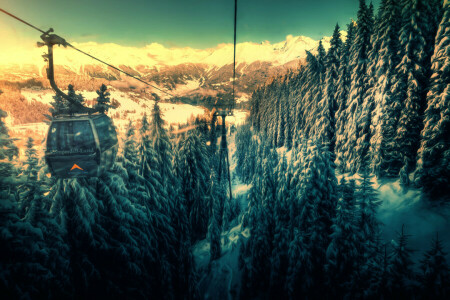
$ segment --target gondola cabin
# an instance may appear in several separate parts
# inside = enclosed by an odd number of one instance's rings
[[[118,149],[118,145],[117,134],[113,122],[107,115],[100,113],[94,114],[72,115],[54,117],[49,128],[47,139],[47,147],[45,153],[45,158],[52,175],[59,178],[86,177],[98,177],[113,166]]]

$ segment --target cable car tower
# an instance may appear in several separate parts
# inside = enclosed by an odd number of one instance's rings
[[[236,36],[237,28],[236,30],[237,18],[237,0],[234,0],[234,37],[233,70],[232,93],[232,99],[225,102],[224,104],[220,105],[216,102],[214,106],[216,110],[213,115],[213,120],[217,119],[217,117],[221,117],[222,122],[221,131],[221,139],[219,153],[219,161],[218,178],[219,184],[224,180],[228,180],[228,185],[230,201],[232,200],[232,191],[231,184],[230,167],[227,142],[226,135],[227,135],[226,120],[226,116],[233,116],[233,111],[235,104],[235,89],[236,67]]]

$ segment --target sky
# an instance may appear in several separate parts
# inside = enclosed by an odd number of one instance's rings
[[[82,42],[115,43],[127,46],[139,47],[156,42],[168,47],[190,47],[199,49],[212,48],[220,43],[233,43],[233,30],[234,0],[228,0],[66,0],[0,0],[0,7],[44,30],[53,27],[55,32],[71,42]],[[352,18],[356,19],[359,0],[238,0],[237,37],[238,42],[257,42],[268,41],[272,43],[283,41],[287,35],[302,35],[317,39],[331,35],[336,23],[338,22],[343,30]],[[33,39],[39,40],[39,33],[4,14],[0,14],[0,37],[4,42],[12,38],[16,41]],[[381,0],[373,0],[376,8]]]

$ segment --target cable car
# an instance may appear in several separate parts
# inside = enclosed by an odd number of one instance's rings
[[[118,143],[116,130],[111,120],[107,115],[100,113],[94,114],[58,116],[53,119],[49,128],[47,139],[47,147],[45,153],[45,158],[52,175],[60,178],[83,177],[97,177],[113,166],[118,149]]]
[[[56,94],[67,100],[73,107],[74,111],[70,114],[55,114],[52,119],[47,136],[47,143],[45,153],[45,159],[52,175],[59,178],[86,177],[98,177],[113,166],[118,149],[118,143],[116,130],[112,121],[103,111],[101,112],[92,108],[85,107],[61,91],[57,86],[54,77],[53,52],[53,45],[60,45],[66,46],[69,44],[65,40],[58,36],[50,33],[54,30],[51,29],[40,36],[45,43],[38,43],[38,46],[48,45],[48,54],[44,55],[45,60],[48,62],[47,75],[51,86]]]

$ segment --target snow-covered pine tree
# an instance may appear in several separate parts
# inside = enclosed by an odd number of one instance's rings
[[[426,298],[439,299],[447,299],[450,295],[450,269],[446,257],[447,254],[444,249],[442,241],[436,233],[436,237],[432,240],[430,249],[424,253],[424,257],[421,262],[420,268],[422,272],[419,277],[422,291],[422,296],[425,300]]]
[[[164,182],[161,176],[158,168],[159,166],[158,156],[156,152],[153,148],[152,142],[149,137],[149,128],[150,124],[148,122],[147,115],[144,113],[139,131],[140,132],[139,151],[139,175],[143,177],[146,189],[149,196],[149,203],[147,203],[147,207],[151,210],[156,210],[165,215],[170,215],[169,203],[166,189],[164,187]]]
[[[69,104],[67,100],[61,97],[61,96],[57,94],[53,96],[52,95],[53,101],[54,102],[50,102],[51,107],[50,107],[49,111],[51,114],[51,116],[47,115],[46,114],[47,119],[51,120],[53,115],[54,116],[55,116],[62,113],[67,113],[69,108]]]
[[[95,109],[101,113],[109,112],[107,111],[112,107],[110,103],[110,94],[107,90],[106,84],[102,84],[102,85],[99,90],[96,91],[97,95],[98,95],[96,103],[94,107],[94,109]]]
[[[288,252],[289,260],[288,268],[285,287],[290,299],[295,299],[305,297],[314,298],[310,295],[319,292],[314,290],[315,279],[312,275],[314,271],[312,269],[312,259],[312,250],[308,247],[311,243],[307,243],[307,236],[297,228],[295,228],[293,234],[293,239],[290,243]]]
[[[222,182],[218,182],[215,176],[215,172],[211,172],[213,177],[210,184],[209,193],[212,209],[212,213],[210,219],[208,230],[208,236],[210,244],[210,262],[211,262],[217,259],[221,256],[221,241],[222,223],[222,219],[224,208],[224,195],[226,195],[222,180]]]
[[[290,267],[288,271],[287,288],[291,297],[297,297],[301,295],[309,297],[318,297],[322,287],[325,283],[325,273],[324,266],[326,262],[326,250],[330,241],[331,228],[336,208],[336,200],[337,185],[331,153],[327,150],[316,144],[309,144],[305,161],[305,168],[303,180],[299,182],[300,186],[297,190],[301,196],[300,204],[301,203],[298,231],[294,231],[294,235],[293,240],[290,245],[289,255],[290,259],[289,263]],[[302,261],[295,261],[300,258]]]
[[[403,23],[400,32],[400,40],[402,57],[397,67],[395,83],[392,88],[394,96],[400,104],[402,102],[402,110],[398,125],[395,143],[397,147],[397,153],[395,157],[400,163],[407,162],[406,168],[406,172],[409,173],[414,170],[417,160],[416,156],[420,145],[420,133],[423,128],[423,114],[426,104],[426,93],[427,81],[430,70],[430,55],[433,44],[430,43],[428,36],[436,36],[433,30],[434,24],[432,23],[430,14],[437,13],[431,9],[433,1],[417,0],[412,1],[404,1],[402,13]]]
[[[26,191],[24,194],[21,194],[21,206],[25,201],[29,201],[23,220],[30,223],[33,227],[40,231],[43,241],[37,243],[45,252],[45,256],[37,257],[49,272],[45,277],[41,277],[43,286],[41,287],[47,291],[50,298],[67,297],[70,289],[69,266],[68,246],[64,239],[64,233],[61,227],[51,215],[46,206],[46,200],[44,194],[43,184],[39,181],[37,176],[31,176],[27,178],[25,187]],[[29,173],[35,173],[31,169]]]
[[[270,287],[271,258],[273,251],[273,245],[275,226],[275,209],[277,186],[276,166],[278,161],[277,154],[270,146],[270,141],[263,139],[259,146],[257,156],[258,158],[257,169],[253,178],[252,185],[249,194],[249,207],[243,221],[250,231],[250,237],[245,246],[241,251],[241,258],[244,262],[244,279],[241,292],[242,296],[249,297],[258,297],[268,292]]]
[[[327,262],[326,266],[327,276],[331,288],[330,295],[340,298],[345,296],[347,292],[353,289],[353,281],[355,275],[358,257],[358,245],[359,241],[358,234],[358,230],[356,222],[355,191],[355,183],[352,179],[348,182],[342,177],[339,187],[341,195],[337,207],[337,211],[332,228],[331,241],[327,249]]]
[[[323,50],[321,52],[322,62],[320,63],[317,57],[308,51],[306,51],[306,61],[307,63],[305,69],[305,81],[302,85],[302,88],[299,92],[302,97],[298,102],[296,108],[298,113],[296,126],[295,130],[297,134],[301,132],[308,137],[314,134],[313,130],[316,123],[314,119],[317,106],[315,100],[321,93],[320,83],[322,78],[323,64],[323,59],[325,55]]]
[[[380,19],[383,15],[386,4],[383,1],[383,5],[380,5],[379,9],[374,21],[373,31],[371,37],[371,48],[369,52],[369,63],[367,71],[368,80],[367,83],[367,90],[362,107],[362,113],[360,120],[367,126],[371,126],[373,122],[373,118],[376,114],[375,107],[375,99],[379,93],[379,86],[377,85],[378,79],[377,71],[379,66],[378,64],[383,35],[380,31],[382,23]],[[371,130],[364,130],[364,135],[358,139],[363,145],[365,153],[370,147],[370,140],[373,129]],[[367,162],[370,156],[364,158],[363,162]]]
[[[289,227],[290,223],[289,216],[290,182],[292,174],[288,168],[288,162],[284,153],[278,164],[276,172],[278,177],[277,190],[274,215],[275,214],[275,231],[273,242],[273,248],[270,261],[271,262],[270,283],[270,293],[271,297],[287,298],[288,294],[284,291],[288,267],[288,253],[290,238],[290,234]]]
[[[211,127],[209,133],[209,140],[210,146],[209,144],[210,156],[211,156],[213,165],[215,166],[216,164],[213,159],[216,155],[217,149],[218,149],[217,144],[217,132],[216,128],[217,116],[213,113],[212,112],[211,121]],[[239,127],[238,130],[239,132]]]
[[[20,201],[18,204],[20,217],[23,218],[26,214],[31,205],[36,193],[38,193],[37,188],[40,192],[40,185],[37,183],[38,165],[37,151],[34,148],[34,140],[30,136],[27,140],[25,153],[26,157],[22,170],[22,176],[24,183],[20,190]]]
[[[246,125],[239,126],[237,130],[235,139],[236,141],[236,150],[235,155],[237,162],[236,167],[236,171],[240,178],[244,183],[250,183],[253,176],[254,168],[255,156],[252,154],[256,152],[255,146],[255,142],[253,136],[253,132],[249,124],[244,124]]]
[[[210,180],[210,173],[209,156],[204,142],[200,139],[196,133],[192,131],[188,133],[187,137],[180,141],[180,147],[175,161],[177,174],[181,182],[182,191],[187,202],[187,206],[192,237],[193,241],[204,238],[207,232],[210,214],[210,204],[208,201],[207,193]]]
[[[174,162],[174,150],[167,131],[161,110],[157,102],[155,102],[151,114],[151,118],[148,138],[152,141],[152,146],[157,156],[157,164],[153,168],[158,170],[162,180],[165,193],[167,192],[170,222],[175,233],[176,244],[174,247],[174,256],[170,258],[177,271],[174,275],[173,282],[175,298],[191,297],[195,297],[196,291],[196,276],[191,248],[191,229],[189,223],[189,214],[188,203],[182,191],[181,183],[182,179],[176,177]]]
[[[290,83],[289,79],[287,79],[283,86],[282,93],[282,97],[284,97],[285,105],[284,104],[285,116],[285,121],[284,128],[285,126],[284,139],[284,146],[289,150],[292,148],[293,140],[293,113],[295,110],[291,109],[295,107],[291,102],[290,94],[289,89],[290,91]]]
[[[388,274],[388,286],[390,298],[401,299],[412,298],[416,283],[415,280],[414,263],[411,257],[412,251],[407,245],[408,237],[404,231],[404,226],[402,226],[402,231],[399,233],[396,241],[392,240],[393,247],[391,255],[389,259]]]
[[[169,209],[172,210],[174,205],[175,200],[180,194],[180,188],[179,181],[175,176],[175,172],[173,163],[174,159],[173,148],[172,144],[170,140],[160,108],[157,102],[155,102],[151,114],[151,118],[148,138],[152,143],[153,148],[157,155],[157,164],[155,167],[159,172],[161,177],[164,189],[168,196],[168,200]]]
[[[277,127],[278,125],[277,132],[278,136],[277,137],[277,147],[281,147],[284,146],[288,139],[289,138],[285,136],[286,132],[286,126],[288,126],[288,117],[289,113],[288,108],[287,87],[285,81],[284,83],[284,79],[280,86],[279,99],[279,103],[277,111],[278,111],[278,122]]]
[[[316,232],[317,218],[314,212],[315,208],[316,200],[313,195],[320,195],[313,189],[319,186],[311,185],[313,181],[317,180],[317,166],[315,162],[318,156],[316,148],[304,145],[307,154],[304,159],[305,166],[302,180],[298,180],[296,189],[299,196],[300,207],[299,208],[299,215],[293,225],[293,236],[289,246],[289,266],[287,274],[286,289],[291,298],[314,294],[315,286],[317,278],[317,262],[318,258],[314,246],[321,248],[315,242]],[[291,220],[295,219],[291,217]]]
[[[82,105],[84,105],[85,100],[84,97],[80,94],[76,94],[76,92],[72,84],[69,84],[68,86],[68,90],[67,94],[70,99],[72,99],[72,101],[76,102]],[[73,104],[69,102],[68,105],[69,113],[76,113],[78,112],[78,108],[73,105]]]
[[[101,203],[97,201],[95,193],[88,183],[73,179],[65,180],[59,178],[51,188],[52,200],[51,214],[61,227],[65,235],[64,238],[69,248],[68,252],[70,273],[69,272],[70,279],[73,289],[71,292],[78,297],[84,297],[89,293],[93,293],[97,291],[94,282],[100,279],[100,271],[96,263],[95,253],[99,254],[96,249],[107,246],[102,238],[100,233],[104,233],[104,229],[99,225],[100,209]]]
[[[365,294],[371,287],[371,282],[374,275],[373,270],[379,262],[377,254],[379,253],[379,246],[380,224],[376,217],[377,209],[380,204],[377,192],[372,185],[371,181],[373,177],[369,171],[369,164],[368,159],[362,163],[360,171],[361,180],[355,194],[358,208],[356,218],[356,223],[359,241],[357,249],[358,253],[357,264],[357,273],[359,278],[355,278],[355,296],[358,297]]]
[[[19,197],[20,198],[19,205],[20,216],[30,222],[33,226],[38,227],[42,230],[45,240],[57,246],[62,252],[66,251],[64,243],[62,239],[62,233],[59,227],[53,218],[49,214],[49,202],[46,196],[43,195],[47,192],[47,184],[39,177],[40,167],[37,155],[37,151],[34,147],[34,140],[30,136],[27,140],[25,154],[27,159],[23,164],[20,177],[22,178],[21,183]],[[64,253],[55,252],[63,259],[64,257]],[[56,255],[51,255],[52,259],[57,259]],[[49,253],[53,250],[49,249]],[[56,262],[53,266],[57,266]]]
[[[169,237],[163,236],[157,231],[162,224],[155,224],[157,211],[152,214],[153,218],[149,218],[148,208],[140,203],[133,195],[129,195],[126,183],[120,175],[112,173],[106,173],[100,178],[91,180],[91,184],[95,185],[97,200],[100,204],[99,209],[98,223],[103,230],[100,235],[103,244],[95,252],[95,258],[94,262],[96,267],[102,275],[101,281],[95,284],[90,291],[97,292],[105,290],[112,295],[116,295],[120,297],[147,297],[151,295],[157,297],[162,297],[164,288],[170,288],[170,274],[160,274],[164,251],[169,249],[161,249],[165,241]],[[145,203],[145,200],[138,199]]]
[[[365,144],[358,144],[358,140],[366,133],[367,128],[361,119],[363,102],[368,88],[368,82],[367,73],[369,62],[368,57],[371,47],[370,42],[373,26],[373,17],[369,9],[366,4],[365,0],[360,0],[359,3],[358,17],[354,42],[351,46],[350,51],[349,65],[351,76],[350,86],[345,115],[347,119],[346,125],[344,130],[345,136],[343,139],[344,142],[340,150],[341,152],[340,156],[346,167],[344,171],[356,172],[360,164],[360,160],[365,156]]]
[[[325,84],[326,66],[326,53],[321,40],[320,39],[317,51],[316,62],[317,81],[312,83],[309,90],[309,99],[304,99],[311,102],[311,106],[308,108],[309,110],[305,116],[307,120],[306,128],[310,128],[308,132],[309,136],[314,138],[323,143],[329,143],[328,138],[328,132],[330,132],[331,124],[330,122],[331,118],[329,111],[329,107],[322,101],[325,89],[324,84]],[[314,120],[317,115],[320,116],[318,121]]]
[[[2,232],[0,236],[0,290],[3,297],[10,298],[37,298],[44,297],[48,291],[44,281],[52,277],[50,270],[45,266],[44,261],[48,258],[42,233],[40,229],[34,227],[26,220],[20,219],[18,215],[17,198],[18,198],[17,189],[17,171],[11,160],[18,156],[18,150],[9,135],[7,127],[3,120],[7,115],[3,110],[0,110],[0,220],[0,227]]]
[[[344,137],[347,118],[346,110],[351,80],[351,74],[349,66],[350,49],[354,40],[356,28],[353,21],[347,27],[347,36],[341,52],[340,61],[338,72],[339,76],[336,85],[336,93],[335,97],[337,106],[337,110],[335,115],[336,125],[336,143],[335,148],[337,169],[342,173],[346,170],[345,161],[343,158],[343,154],[342,148],[345,143]]]
[[[405,155],[403,165],[399,172],[400,181],[400,185],[404,188],[406,188],[410,185],[409,170],[408,172],[409,161],[407,157]]]
[[[374,111],[372,116],[373,126],[374,127],[370,141],[371,153],[375,173],[379,176],[398,176],[399,171],[402,163],[398,163],[396,157],[396,150],[394,145],[397,128],[400,117],[402,103],[393,93],[392,88],[395,82],[396,70],[397,65],[400,60],[399,53],[399,41],[398,39],[401,21],[399,17],[401,11],[398,1],[390,0],[384,0],[381,4],[378,28],[380,44],[377,66],[375,72],[377,79],[375,86],[376,93],[374,99]]]
[[[306,80],[307,76],[308,64],[301,66],[296,76],[291,80],[290,93],[290,98],[293,100],[291,108],[292,114],[291,119],[293,124],[292,126],[293,148],[297,147],[300,137],[303,133],[303,116],[305,107],[301,102],[306,91]],[[307,60],[310,59],[307,51]]]
[[[131,120],[129,120],[128,124],[125,130],[125,136],[123,142],[123,157],[125,158],[124,167],[129,168],[133,168],[138,173],[139,166],[138,146],[135,135],[135,129],[133,124]]]
[[[260,129],[260,104],[262,96],[262,90],[261,88],[257,88],[252,94],[250,101],[250,119],[249,119],[251,126],[255,127],[255,128],[258,132]]]
[[[339,74],[340,60],[342,48],[342,43],[339,24],[336,24],[330,43],[330,47],[326,56],[325,63],[326,68],[323,96],[319,104],[319,110],[321,110],[319,117],[319,134],[325,143],[329,144],[329,150],[334,153],[336,139],[335,134],[336,128],[335,113],[337,109],[336,94],[336,90]]]
[[[359,277],[355,278],[356,289],[354,297],[368,299],[376,299],[380,298],[387,299],[389,294],[388,290],[389,268],[389,257],[386,244],[377,247],[377,250],[368,261],[367,265],[365,265],[362,273],[358,273]]]
[[[140,220],[147,223],[136,228],[143,228],[145,234],[141,241],[148,242],[147,248],[141,251],[142,257],[148,266],[146,275],[158,278],[150,280],[156,284],[152,289],[160,292],[169,288],[172,292],[174,288],[173,277],[177,276],[175,263],[176,259],[175,249],[178,249],[176,243],[175,231],[172,226],[165,203],[164,195],[161,191],[162,187],[159,174],[154,166],[155,156],[156,156],[152,147],[146,139],[146,131],[141,129],[147,127],[146,118],[144,118],[142,127],[140,128],[141,134],[141,138],[138,148],[132,124],[131,123],[127,129],[123,152],[128,154],[124,157],[119,154],[116,165],[112,173],[119,176],[119,178],[111,174],[104,178],[106,184],[105,191],[111,190],[114,196],[121,195],[120,189],[115,186],[124,184],[128,192],[120,197],[126,197],[136,207],[136,211],[141,215]],[[173,292],[168,296],[173,297]],[[145,161],[144,165],[141,161]]]
[[[281,81],[280,83],[278,78],[273,81],[273,87],[270,91],[270,99],[274,99],[270,103],[270,110],[268,114],[269,118],[268,118],[270,126],[268,132],[271,136],[271,144],[273,148],[279,147],[278,143],[278,139],[279,133],[278,134],[279,125],[279,121],[281,117],[280,105],[281,99]]]
[[[421,146],[419,150],[419,155],[417,172],[419,184],[423,187],[424,192],[433,198],[448,197],[450,193],[450,172],[448,166],[448,162],[450,158],[450,151],[447,150],[450,143],[450,128],[449,124],[450,116],[450,88],[448,84],[450,81],[450,71],[448,59],[450,50],[450,41],[448,37],[450,33],[450,3],[447,1],[444,5],[444,13],[436,37],[434,53],[432,59],[432,75],[430,80],[429,91],[427,95],[427,102],[428,106],[425,112],[424,128],[421,134],[422,136]]]
[[[290,220],[290,229],[291,239],[293,239],[292,235],[295,227],[296,229],[301,222],[300,217],[303,204],[303,190],[305,186],[306,174],[306,162],[308,147],[308,140],[302,135],[299,140],[298,148],[294,148],[291,154],[291,162],[290,166],[292,174],[292,177],[290,181],[289,210],[290,214],[289,218]]]

